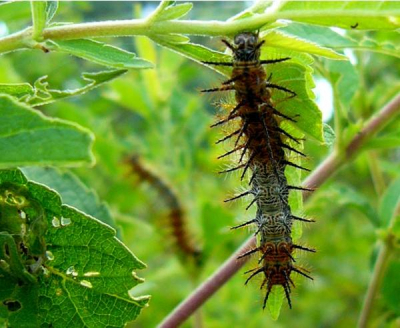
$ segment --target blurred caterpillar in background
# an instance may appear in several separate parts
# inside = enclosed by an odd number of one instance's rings
[[[225,201],[232,201],[248,195],[254,196],[247,209],[256,203],[257,210],[254,218],[233,228],[234,229],[253,224],[257,227],[255,234],[259,238],[257,247],[243,254],[239,258],[245,257],[255,253],[259,254],[258,266],[246,272],[251,274],[247,279],[246,283],[258,274],[263,274],[262,288],[267,288],[263,304],[264,309],[273,286],[278,285],[283,287],[289,305],[291,309],[291,288],[294,284],[290,276],[294,272],[311,279],[306,270],[294,265],[294,251],[298,249],[312,252],[316,251],[293,243],[291,235],[293,220],[312,222],[312,221],[292,215],[288,200],[289,190],[310,190],[288,185],[285,175],[285,167],[289,165],[299,169],[308,170],[288,160],[289,153],[305,156],[302,152],[290,146],[289,142],[300,143],[297,139],[280,127],[279,122],[285,120],[296,122],[293,117],[289,117],[276,109],[271,99],[271,92],[286,92],[292,97],[297,96],[294,92],[284,87],[271,83],[262,65],[279,63],[291,59],[285,58],[270,60],[260,60],[261,47],[265,41],[258,41],[258,34],[246,32],[237,35],[234,39],[234,46],[225,40],[221,40],[233,52],[233,62],[203,62],[204,64],[229,66],[233,67],[231,78],[223,83],[221,87],[203,90],[202,92],[235,91],[236,105],[223,119],[211,126],[220,126],[232,121],[237,122],[234,129],[216,143],[231,139],[235,141],[233,148],[219,158],[239,153],[238,165],[222,172],[230,172],[242,169],[241,180],[246,176],[246,172],[251,171],[250,190]]]
[[[168,208],[169,211],[167,217],[170,233],[173,239],[175,247],[181,257],[192,260],[195,266],[197,267],[201,266],[202,252],[189,233],[183,208],[178,197],[172,188],[159,176],[154,172],[153,172],[141,161],[137,155],[129,157],[126,161],[131,169],[142,181],[150,184],[158,193],[161,199]]]

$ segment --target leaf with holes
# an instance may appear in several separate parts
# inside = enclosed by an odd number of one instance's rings
[[[148,303],[149,297],[132,297],[131,289],[144,280],[137,277],[135,271],[146,267],[115,236],[115,230],[99,221],[61,202],[59,195],[45,186],[28,180],[19,170],[1,170],[0,175],[1,260],[0,271],[3,280],[8,282],[0,288],[0,315],[10,327],[36,327],[40,326],[65,327],[69,326],[76,327],[124,327],[127,322],[135,319],[143,307]]]

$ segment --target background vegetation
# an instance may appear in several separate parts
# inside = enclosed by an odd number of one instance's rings
[[[238,176],[221,177],[216,172],[230,162],[216,159],[225,147],[213,145],[222,132],[208,127],[214,122],[216,110],[212,103],[217,100],[200,94],[198,90],[216,85],[223,79],[216,72],[142,36],[119,38],[101,38],[102,42],[109,43],[127,50],[154,64],[154,69],[138,70],[132,69],[88,93],[51,103],[32,97],[31,104],[45,104],[36,108],[47,116],[67,120],[91,131],[95,137],[93,153],[96,163],[88,166],[89,159],[77,160],[73,168],[59,164],[57,169],[30,167],[23,170],[28,178],[46,184],[59,192],[64,202],[115,226],[121,239],[136,256],[147,264],[147,269],[138,273],[146,281],[132,289],[133,296],[152,295],[149,307],[144,309],[131,327],[154,327],[202,281],[211,275],[250,235],[246,230],[232,232],[228,229],[252,214],[244,212],[244,203],[226,205],[221,201],[241,187]],[[400,323],[400,264],[398,245],[399,227],[400,163],[400,138],[399,119],[393,117],[383,131],[369,139],[355,159],[343,152],[345,165],[321,186],[305,204],[304,213],[318,222],[305,226],[301,240],[317,249],[318,253],[303,260],[313,273],[314,283],[299,281],[293,295],[294,308],[290,310],[284,304],[277,322],[261,310],[262,294],[256,282],[245,287],[242,272],[238,273],[201,308],[201,312],[185,326],[210,327],[353,327],[358,320],[379,252],[385,246],[388,251],[369,321],[371,327],[398,327]],[[342,150],[364,125],[367,120],[400,92],[400,36],[397,30],[377,27],[376,31],[362,30],[362,18],[354,29],[348,27],[344,35],[323,27],[298,23],[289,25],[281,30],[331,48],[341,55],[346,47],[353,50],[344,52],[352,61],[342,61],[314,55],[313,76],[316,81],[328,81],[332,88],[335,115],[326,118],[325,145],[308,137],[304,151],[309,157],[304,164],[314,170],[331,152]],[[81,73],[101,71],[97,64],[55,49],[48,52],[39,49],[5,54],[0,59],[0,82],[6,84],[27,82],[32,85],[45,74],[51,89],[64,90],[84,87]],[[143,17],[154,10],[158,4],[153,2],[60,2],[54,21],[74,23]],[[185,19],[225,20],[250,6],[243,2],[198,2]],[[0,34],[16,32],[31,24],[31,9],[29,1],[0,6]],[[187,239],[203,252],[201,258],[185,253],[178,247],[170,219],[171,197],[175,199],[186,220]],[[142,165],[165,183],[166,188],[173,196],[160,192],[152,181],[132,169],[126,159],[137,155]],[[224,51],[220,38],[192,36],[190,41]],[[330,102],[326,91],[318,96],[317,103],[328,106]],[[91,213],[88,203],[96,205],[97,215]],[[399,21],[400,11],[393,11],[393,19]],[[170,40],[166,37],[160,36],[159,44]]]

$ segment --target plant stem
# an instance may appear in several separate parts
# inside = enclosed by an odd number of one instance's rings
[[[385,189],[385,183],[384,178],[382,172],[379,167],[379,164],[377,158],[377,152],[375,151],[371,151],[367,154],[368,158],[368,161],[372,179],[374,185],[375,191],[378,197],[382,195]]]
[[[255,247],[256,243],[255,236],[248,239],[237,251],[218,268],[216,272],[194,291],[160,323],[159,328],[168,328],[177,327],[181,324],[224,284],[244,265],[246,258],[238,260],[238,256]],[[304,185],[307,188],[313,188],[321,186],[329,177],[338,171],[341,166],[347,163],[359,153],[364,143],[387,124],[389,120],[393,119],[396,115],[400,114],[400,93],[394,99],[381,109],[377,115],[371,119],[365,126],[353,139],[345,149],[344,155],[340,155],[336,152],[327,157],[313,173],[305,180]],[[311,195],[307,192],[303,194],[305,200]]]
[[[317,10],[284,10],[284,5],[281,6],[277,5],[268,7],[264,13],[251,16],[240,20],[218,21],[184,20],[154,21],[152,15],[147,19],[119,20],[65,25],[52,27],[44,29],[42,35],[43,39],[62,40],[85,38],[91,38],[112,36],[155,35],[162,35],[174,33],[183,33],[189,35],[206,35],[211,36],[232,35],[240,31],[247,30],[256,30],[268,23],[281,19],[298,19],[323,17],[352,18],[364,17],[385,18],[390,14],[394,17],[399,13],[382,10],[379,11],[354,9],[349,8],[345,10],[329,10],[325,9]],[[19,32],[0,38],[0,53],[6,52],[18,49],[25,48],[23,39],[27,37],[32,40],[31,29],[28,34]]]
[[[394,249],[394,243],[397,237],[393,234],[392,229],[398,216],[400,212],[400,198],[390,222],[387,235],[383,242],[378,255],[373,272],[364,301],[359,320],[358,324],[358,328],[366,328],[372,311],[374,302],[387,268],[390,261],[390,258]]]
[[[21,49],[27,49],[29,48],[29,44],[27,41],[31,38],[29,37],[30,33],[30,28],[23,30],[13,34],[11,34],[2,38],[0,38],[0,54]]]
[[[379,252],[374,269],[372,277],[370,281],[361,312],[358,324],[359,328],[367,328],[367,323],[371,313],[373,303],[375,299],[375,296],[379,288],[388,264],[390,255],[390,249],[386,242],[384,242]]]
[[[46,2],[44,1],[31,1],[31,5],[32,21],[33,25],[32,32],[32,39],[38,41],[42,41],[42,32],[46,25]]]

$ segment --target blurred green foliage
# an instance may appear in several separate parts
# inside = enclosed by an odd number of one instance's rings
[[[73,173],[88,187],[96,191],[100,199],[107,202],[109,209],[119,228],[124,242],[149,267],[140,274],[147,280],[133,290],[134,295],[152,294],[150,305],[130,327],[154,327],[202,281],[208,277],[250,234],[245,230],[230,232],[229,227],[253,215],[244,210],[244,203],[226,205],[221,201],[241,187],[237,173],[224,178],[215,173],[230,162],[215,159],[224,149],[213,144],[223,132],[209,128],[217,112],[211,102],[219,99],[199,94],[200,89],[216,85],[222,80],[220,75],[142,37],[113,39],[112,44],[122,47],[155,64],[154,70],[133,70],[107,84],[78,97],[69,98],[38,108],[47,115],[74,122],[92,131],[95,136],[94,153],[96,165],[62,170],[65,174]],[[400,184],[400,137],[399,120],[396,119],[372,140],[366,150],[320,187],[304,207],[305,214],[318,222],[304,227],[302,241],[316,248],[318,253],[305,259],[306,267],[312,268],[314,283],[298,281],[293,297],[294,308],[290,310],[284,305],[279,321],[274,321],[261,310],[262,294],[257,281],[245,287],[242,273],[236,275],[200,309],[204,327],[355,327],[382,237],[380,232],[387,228],[388,218],[399,201],[398,189]],[[400,90],[399,58],[375,52],[352,51],[355,63],[316,58],[314,76],[324,77],[335,86],[335,109],[341,113],[339,119],[326,122],[336,131],[336,138],[346,142],[357,133],[364,120],[370,117]],[[51,86],[61,89],[82,88],[81,73],[100,69],[95,64],[57,52],[44,53],[38,50],[11,53],[0,58],[0,83],[32,83],[45,74]],[[136,154],[175,191],[182,204],[191,238],[204,250],[202,265],[194,268],[191,263],[179,260],[167,219],[168,211],[159,193],[130,171],[124,159]],[[60,2],[56,20],[75,22],[132,18],[137,2]],[[400,322],[399,263],[399,248],[391,254],[396,260],[390,263],[372,314],[371,327],[398,327]],[[225,19],[244,9],[247,4],[242,2],[196,3],[188,18],[203,19]],[[12,16],[0,13],[0,21],[5,21],[10,31],[16,31],[30,22],[29,4],[21,2]],[[305,153],[309,155],[307,167],[314,168],[332,151],[332,145],[323,145],[311,140],[305,143]],[[367,36],[377,41],[400,44],[400,34],[388,31],[368,32],[355,30],[346,32],[356,41]],[[193,41],[223,50],[217,39],[193,37]],[[151,12],[157,3],[147,2],[141,4],[143,13]],[[301,29],[292,27],[291,32],[301,35]],[[312,40],[328,47],[323,40]],[[194,325],[192,319],[184,327]]]

